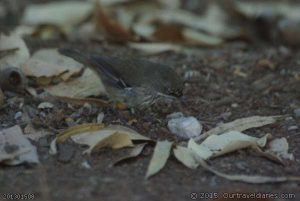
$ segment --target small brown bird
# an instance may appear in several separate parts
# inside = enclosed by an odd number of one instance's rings
[[[83,53],[73,49],[67,48],[62,48],[58,50],[62,55],[70,57],[79,62],[89,67],[97,73],[103,81],[108,92],[109,98],[114,101],[119,101],[124,103],[129,107],[135,107],[148,106],[150,105],[160,98],[174,98],[173,96],[178,97],[182,95],[183,85],[183,81],[173,70],[173,69],[165,65],[160,64],[138,59],[123,59],[112,57],[99,56],[99,55]]]

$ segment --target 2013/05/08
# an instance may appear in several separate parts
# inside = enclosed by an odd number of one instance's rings
[[[0,193],[1,198],[0,196],[0,198],[3,200],[33,200],[35,197],[36,196],[32,193]]]

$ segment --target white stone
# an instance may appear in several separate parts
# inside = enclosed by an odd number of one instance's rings
[[[190,116],[188,117],[182,117],[171,119],[168,122],[168,127],[171,132],[172,133],[183,138],[187,139],[199,136],[200,135],[202,130],[202,126],[201,123],[194,117]]]
[[[104,113],[102,112],[98,114],[97,119],[97,123],[102,123],[102,122],[104,118]]]
[[[288,153],[289,145],[286,138],[282,137],[283,138],[278,138],[273,140],[269,143],[269,147],[268,151],[269,151],[276,154],[278,156],[284,159],[294,160],[294,157],[292,153]]]
[[[38,109],[50,109],[54,107],[54,105],[52,103],[48,102],[43,102],[38,105]]]

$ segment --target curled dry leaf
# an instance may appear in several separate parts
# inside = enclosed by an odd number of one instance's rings
[[[111,17],[106,14],[104,10],[99,1],[96,2],[95,16],[96,24],[99,29],[104,31],[105,35],[106,35],[107,39],[112,40],[117,42],[121,42],[134,41],[136,40],[134,35],[129,31],[124,28],[119,22],[115,20]]]
[[[202,33],[198,31],[192,30],[194,29],[185,28],[183,31],[183,33],[185,40],[188,44],[194,45],[205,46],[209,47],[210,46],[217,46],[222,44],[223,43],[223,39],[219,37],[208,34]]]
[[[250,128],[255,128],[274,123],[283,116],[251,116],[253,117],[248,117],[235,120],[234,121],[222,124],[204,133],[198,137],[194,138],[195,141],[199,141],[204,138],[208,137],[210,135],[219,135],[219,134],[231,131],[242,131],[246,130]]]
[[[85,136],[81,135],[73,136],[71,137],[73,141],[79,144],[84,144],[89,146],[89,148],[83,152],[90,154],[93,150],[94,152],[102,148],[106,148],[106,147],[114,149],[118,149],[126,147],[132,147],[134,146],[132,141],[129,136],[129,135],[122,133],[116,133],[118,132],[112,133],[108,133],[102,132],[100,138],[98,134],[98,136]]]
[[[263,14],[268,13],[269,15],[280,16],[293,20],[298,21],[300,20],[300,16],[299,12],[300,6],[299,4],[291,4],[284,2],[273,2],[263,1],[255,3],[242,1],[235,1],[235,5],[237,10],[242,14],[252,19]]]
[[[176,26],[168,25],[163,26],[165,27],[161,27],[157,29],[153,34],[152,32],[152,37],[149,39],[154,38],[154,40],[157,40],[167,42],[179,42],[193,45],[208,46],[215,46],[220,45],[223,43],[223,39],[219,37],[211,35],[212,34],[206,34],[202,32],[198,31],[196,31],[190,28],[185,28]]]
[[[161,12],[161,9],[143,16],[140,22],[152,22],[156,20],[162,23],[167,24],[178,24],[184,27],[193,29],[194,30],[203,30],[213,36],[218,36],[223,38],[236,37],[240,33],[232,27],[226,23],[227,16],[225,12],[221,9],[219,5],[215,3],[211,3],[202,16],[197,15],[181,9],[171,10],[165,10],[165,12]]]
[[[53,25],[60,26],[64,28],[78,24],[86,18],[91,14],[94,5],[90,2],[76,1],[64,1],[62,2],[55,2],[40,4],[34,4],[27,6],[24,12],[23,18],[23,23],[29,25],[38,26],[36,25],[48,24]]]
[[[79,75],[83,68],[82,64],[68,57],[62,55],[58,53],[56,49],[42,49],[36,52],[35,52],[33,56],[24,64],[23,68],[26,75],[35,78],[39,84],[47,85],[53,80],[57,80],[62,79],[60,80],[67,81],[71,77],[75,75]]]
[[[61,143],[63,142],[72,136],[78,134],[87,132],[91,132],[99,130],[105,127],[105,125],[101,123],[100,124],[96,124],[91,123],[87,124],[84,124],[78,125],[71,127],[59,134],[58,134],[56,142]]]
[[[181,146],[176,146],[175,150],[174,148],[173,151],[175,156],[177,160],[184,164],[185,166],[190,168],[193,169],[197,168],[199,165],[199,164],[195,158],[194,154],[192,149]]]
[[[34,33],[35,29],[34,27],[27,25],[20,25],[18,26],[14,29],[13,34],[17,35],[21,37],[28,35],[32,35],[30,34]]]
[[[81,124],[83,125],[78,125],[70,128],[58,135],[57,139],[57,143],[62,143],[67,139],[71,137],[73,141],[79,144],[84,144],[90,146],[84,153],[91,153],[91,152],[104,147],[109,147],[114,149],[118,149],[124,147],[129,147],[133,146],[133,140],[138,140],[149,141],[150,139],[144,136],[129,128],[123,126],[117,125],[112,125],[105,127],[104,124]]]
[[[14,126],[0,131],[0,162],[9,165],[16,165],[24,163],[39,163],[38,157],[36,149],[24,135],[20,127],[18,126]]]
[[[242,175],[234,174],[229,174],[223,173],[214,169],[207,164],[204,160],[199,157],[197,157],[197,160],[201,166],[201,167],[210,172],[225,179],[233,181],[238,181],[242,182],[255,184],[270,183],[277,183],[291,181],[300,181],[300,176],[284,176],[276,177],[257,175],[246,175],[240,174]]]
[[[207,164],[204,159],[203,159],[197,154],[190,149],[184,147],[178,146],[174,149],[174,151],[175,157],[182,163],[187,167],[193,169],[200,165],[201,167],[210,172],[220,177],[227,179],[227,180],[236,181],[254,184],[273,183],[285,182],[290,181],[300,181],[300,176],[283,176],[275,177],[259,175],[228,174],[220,172],[221,171],[216,170]]]
[[[18,48],[8,48],[10,49],[6,49],[0,50],[0,59],[6,56],[13,54],[18,50],[20,49]]]
[[[266,144],[267,140],[270,136],[270,134],[268,134],[260,138],[252,137],[237,131],[232,131],[219,135],[212,135],[207,138],[200,144],[194,143],[196,142],[192,139],[189,140],[188,147],[189,148],[199,155],[200,157],[204,159],[208,159],[212,157],[216,157],[222,155],[241,149],[254,146],[264,147]]]
[[[172,25],[163,25],[159,27],[152,33],[152,36],[155,40],[169,42],[182,42],[185,40],[182,32],[182,28],[180,26]]]
[[[81,98],[91,96],[97,96],[106,94],[106,91],[100,77],[91,70],[89,69],[85,69],[83,73],[80,77],[78,77],[66,82],[62,82],[56,85],[49,86],[45,87],[45,91],[52,95],[53,96],[68,97],[73,98]]]
[[[126,153],[128,154],[116,160],[113,164],[114,165],[120,164],[121,163],[125,161],[136,157],[140,155],[142,152],[144,148],[147,144],[148,143],[141,143],[143,144],[139,144],[134,147],[130,149],[129,153]]]
[[[174,52],[178,52],[182,51],[182,47],[179,46],[179,45],[168,43],[157,43],[153,42],[155,43],[128,43],[129,47],[134,49],[139,50],[145,53],[146,54],[152,55],[153,54],[159,54],[165,52],[173,51]]]
[[[30,55],[29,51],[24,41],[20,36],[13,34],[7,36],[3,34],[0,34],[0,51],[4,52],[8,50],[12,50],[8,52],[10,53],[0,58],[0,70],[9,66],[20,68],[22,64],[23,64],[29,59]]]
[[[159,172],[165,165],[169,157],[173,142],[165,141],[158,141],[156,144],[153,155],[151,159],[150,163],[147,170],[146,177],[147,178],[148,178]]]

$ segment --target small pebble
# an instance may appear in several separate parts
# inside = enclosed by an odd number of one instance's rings
[[[233,108],[237,108],[238,106],[238,104],[236,103],[232,103],[231,107]]]
[[[91,166],[88,161],[83,161],[81,164],[82,167],[86,169],[91,169]]]
[[[97,119],[97,123],[102,123],[104,118],[104,113],[102,112],[98,114]]]
[[[263,68],[273,70],[275,70],[276,66],[271,60],[265,59],[260,59],[257,63],[257,67],[263,69]]]
[[[293,126],[288,127],[288,131],[297,130],[298,130],[298,126],[295,125]]]
[[[15,113],[14,119],[17,120],[21,120],[23,114],[20,110],[19,112]]]
[[[267,152],[270,152],[275,154],[281,158],[285,159],[294,160],[294,157],[292,153],[288,153],[289,147],[289,146],[288,142],[286,138],[282,137],[283,138],[279,138],[273,139],[273,140],[269,142]]]
[[[199,136],[200,135],[202,130],[202,126],[201,123],[194,117],[190,116],[188,117],[182,117],[171,119],[168,122],[168,127],[171,132],[172,133],[180,137],[187,139]]]
[[[193,70],[188,70],[190,71],[186,71],[184,75],[184,80],[194,80],[199,79],[200,75],[201,75],[199,71]]]
[[[298,108],[294,110],[294,113],[295,117],[300,117],[300,108]]]
[[[43,102],[38,105],[38,109],[50,109],[54,107],[55,106],[51,103],[47,102]]]
[[[67,117],[66,119],[65,117],[65,122],[69,127],[77,125],[76,124],[76,123],[73,118],[69,117]]]

